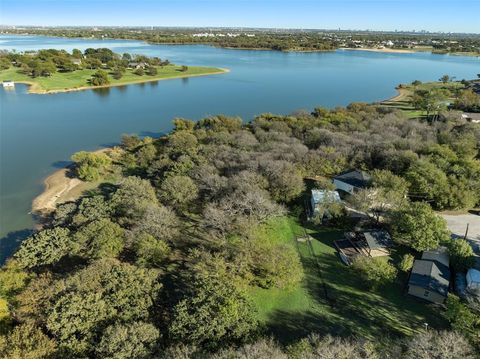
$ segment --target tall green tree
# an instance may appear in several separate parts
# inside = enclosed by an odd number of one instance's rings
[[[190,177],[186,176],[168,176],[162,183],[160,189],[160,196],[163,202],[175,208],[184,208],[194,201],[197,197],[198,193],[198,189],[194,181]]]
[[[246,295],[240,290],[227,278],[222,278],[218,276],[197,276],[195,280],[195,289],[192,294],[178,303],[175,307],[173,313],[173,320],[169,328],[170,336],[174,341],[196,344],[211,348],[216,348],[236,342],[246,340],[256,328],[257,324],[254,313],[254,307]]]
[[[22,324],[15,327],[12,332],[5,336],[0,336],[0,357],[3,359],[47,359],[54,358],[57,352],[57,347],[55,341],[50,338],[38,327],[31,323],[26,324]]]
[[[158,272],[143,269],[112,259],[106,259],[95,262],[66,279],[64,283],[57,283],[58,289],[45,311],[47,315],[46,324],[48,329],[59,343],[61,348],[70,352],[72,357],[85,355],[94,350],[99,341],[98,334],[103,332],[108,323],[138,321],[148,321],[151,309],[156,299],[161,286],[158,282]]]
[[[93,221],[81,227],[74,235],[75,241],[76,251],[81,254],[89,258],[94,259],[110,257],[116,257],[123,249],[125,242],[125,234],[124,229],[117,224],[110,221],[109,219],[105,218]]]
[[[418,251],[423,251],[436,248],[442,243],[447,243],[450,237],[445,221],[435,213],[427,203],[421,202],[414,202],[395,212],[392,219],[391,224],[394,240],[400,243],[410,247]]]
[[[451,264],[456,272],[465,272],[475,264],[475,255],[473,250],[471,246],[467,240],[463,239],[455,239],[448,242],[448,247],[450,258]]]
[[[42,230],[23,241],[20,247],[14,256],[14,257],[23,268],[32,268],[37,266],[53,264],[57,262],[71,251],[73,243],[70,237],[70,232],[68,229],[60,227],[54,227],[56,228]]]
[[[102,333],[102,337],[99,344],[95,349],[96,357],[103,359],[146,359],[152,357],[157,345],[157,340],[161,337],[157,328],[151,324],[142,322],[133,322],[125,324],[118,323],[110,326]]]
[[[111,164],[111,160],[106,154],[102,153],[88,152],[84,151],[80,151],[72,155],[71,158],[75,163],[77,176],[81,179],[87,181],[94,181],[99,179],[109,168]]]
[[[132,176],[126,178],[120,183],[118,188],[112,197],[111,202],[118,216],[124,217],[128,221],[133,221],[138,219],[143,216],[148,207],[158,205],[158,200],[154,189],[148,180]]]
[[[103,70],[98,70],[92,75],[90,80],[90,84],[94,86],[100,86],[107,85],[110,83],[107,72]]]

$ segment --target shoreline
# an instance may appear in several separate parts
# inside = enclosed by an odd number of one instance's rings
[[[224,68],[219,68],[220,71],[202,74],[193,74],[179,75],[166,78],[152,78],[140,79],[137,81],[133,81],[122,83],[117,83],[99,86],[84,86],[73,88],[60,89],[50,90],[45,90],[41,89],[37,83],[30,81],[26,80],[14,81],[16,83],[29,85],[28,94],[37,94],[42,95],[49,94],[66,93],[70,92],[91,90],[98,89],[115,87],[128,86],[128,85],[145,83],[161,81],[171,80],[184,78],[197,77],[222,74],[229,73],[231,70]]]
[[[195,45],[204,46],[210,46],[215,48],[219,48],[237,50],[271,51],[285,52],[289,52],[293,53],[297,52],[301,53],[318,52],[333,52],[341,50],[363,51],[385,53],[412,53],[425,52],[433,54],[459,56],[476,57],[480,57],[480,53],[468,52],[446,52],[437,53],[429,49],[424,49],[420,48],[416,49],[403,49],[381,48],[358,48],[340,47],[329,50],[307,49],[302,50],[300,49],[278,50],[270,48],[240,47],[226,46],[222,46],[215,43],[203,42],[187,42],[181,43],[161,42],[157,42],[146,40],[141,40],[134,38],[117,38],[113,37],[99,38],[76,36],[71,37],[67,36],[50,35],[46,35],[35,33],[27,33],[11,33],[20,36],[49,36],[54,38],[65,39],[99,40],[136,41],[142,42],[149,45],[189,46]]]
[[[31,212],[32,214],[41,216],[46,215],[52,212],[56,209],[56,205],[65,202],[72,190],[79,186],[79,185],[84,182],[77,178],[72,178],[68,177],[69,169],[68,167],[56,171],[49,175],[43,182],[45,188],[43,192],[32,201]]]
[[[83,181],[76,177],[72,177],[70,173],[73,165],[69,165],[55,171],[46,177],[43,181],[44,189],[39,195],[34,198],[31,204],[31,214],[40,218],[48,215],[54,211],[57,205],[65,202],[74,201],[80,197],[83,192],[91,187],[95,183]],[[113,149],[109,147],[93,151],[93,153],[110,153]]]
[[[401,88],[396,88],[397,94],[391,97],[378,102],[379,104],[387,102],[393,102],[402,100],[409,95],[407,89]]]
[[[417,51],[410,49],[401,49],[381,48],[339,48],[339,50],[358,51],[374,52],[385,53],[398,53],[409,54],[419,52],[424,52],[422,51]]]

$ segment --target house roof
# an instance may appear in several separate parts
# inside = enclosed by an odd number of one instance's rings
[[[363,232],[363,234],[365,238],[370,249],[381,249],[386,248],[391,246],[391,239],[390,234],[386,231],[370,231],[368,232]]]
[[[471,285],[475,283],[480,283],[480,271],[472,268],[470,269],[469,269],[466,276],[467,284]]]
[[[336,191],[314,189],[311,191],[312,195],[313,201],[315,204],[336,202],[340,203],[341,201],[339,194],[337,191]]]
[[[371,180],[371,176],[365,172],[364,171],[356,170],[352,170],[341,173],[333,178],[336,180],[338,180],[346,183],[358,188],[364,188],[368,186],[370,184]]]
[[[450,277],[450,272],[448,267],[436,261],[426,260],[415,260],[409,280],[409,285],[413,285],[421,287],[427,290],[436,292],[443,296],[447,296]]]
[[[440,247],[434,250],[424,251],[422,255],[422,259],[424,260],[428,260],[437,262],[445,266],[449,267],[449,257],[447,249],[444,247]]]

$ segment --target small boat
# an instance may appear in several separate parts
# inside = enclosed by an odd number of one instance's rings
[[[10,80],[4,80],[2,83],[2,84],[4,88],[9,87],[13,87],[15,86],[14,81]]]

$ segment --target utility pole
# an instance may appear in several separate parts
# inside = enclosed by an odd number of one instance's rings
[[[464,239],[466,240],[468,235],[469,225],[469,223],[467,223],[466,231],[465,234]]]

